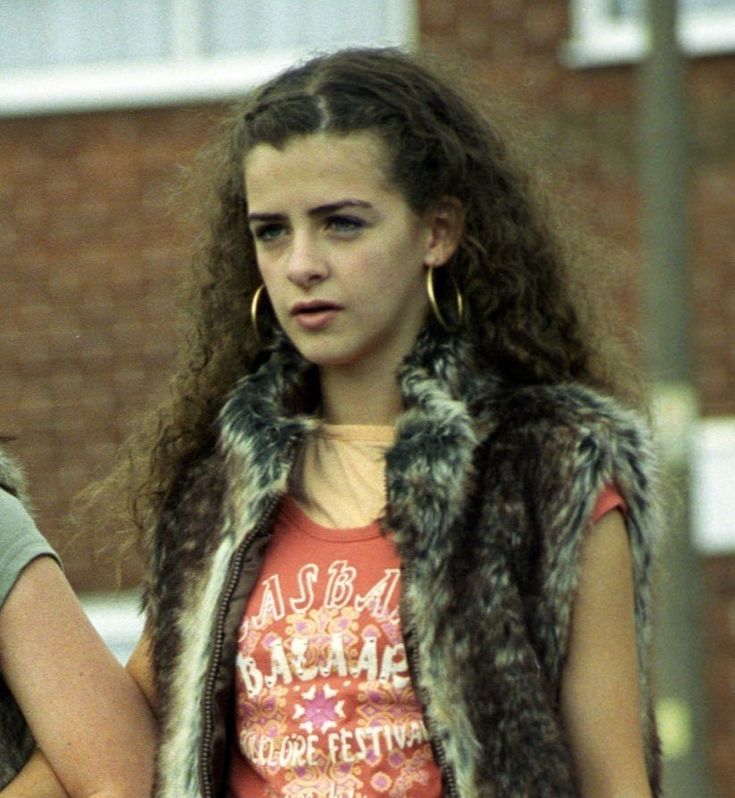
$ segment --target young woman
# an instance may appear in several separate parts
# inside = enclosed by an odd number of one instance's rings
[[[150,792],[155,736],[152,716],[136,684],[115,660],[91,626],[61,570],[56,555],[34,525],[19,498],[23,490],[20,472],[0,449],[0,797],[5,798],[92,798],[138,798]]]
[[[236,111],[205,170],[214,181],[209,232],[198,259],[198,311],[189,362],[179,375],[177,395],[137,484],[138,519],[150,547],[147,632],[130,665],[159,710],[161,738],[155,794],[161,798],[196,796],[447,796],[642,798],[659,794],[658,756],[647,675],[651,550],[654,537],[649,444],[644,424],[615,398],[602,355],[592,346],[602,320],[583,323],[564,258],[492,127],[477,109],[414,59],[391,50],[356,50],[316,58],[264,84]]]

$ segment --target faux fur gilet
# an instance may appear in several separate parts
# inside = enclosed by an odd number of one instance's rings
[[[648,680],[650,578],[657,521],[651,490],[653,464],[647,430],[635,414],[580,385],[518,387],[478,373],[463,341],[426,329],[397,375],[405,409],[397,424],[395,446],[387,453],[387,528],[393,531],[403,566],[401,619],[414,684],[422,704],[446,795],[489,798],[571,798],[578,795],[573,764],[559,713],[560,681],[569,643],[571,610],[580,574],[580,552],[595,500],[604,485],[615,484],[625,500],[627,529],[632,553],[642,701],[641,715],[652,794],[660,795],[659,758]],[[155,794],[159,798],[224,795],[231,728],[236,632],[299,447],[317,421],[299,410],[299,399],[313,382],[313,369],[283,340],[259,369],[242,380],[222,408],[218,451],[192,466],[169,502],[151,545],[152,561],[146,592],[162,727]]]
[[[0,676],[0,789],[7,785],[26,762],[35,747],[33,737],[20,709],[2,676]],[[0,449],[0,489],[6,490],[18,498],[24,500],[24,480],[19,467]]]

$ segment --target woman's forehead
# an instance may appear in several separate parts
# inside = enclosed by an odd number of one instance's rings
[[[328,195],[353,191],[384,192],[390,190],[387,149],[378,136],[368,131],[343,135],[328,133],[310,134],[293,138],[280,148],[267,144],[258,144],[245,155],[243,162],[245,186],[249,204],[287,195],[293,192],[306,193],[318,200],[322,191]]]

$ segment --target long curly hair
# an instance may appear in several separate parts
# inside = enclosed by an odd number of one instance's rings
[[[449,266],[436,271],[449,274],[465,298],[464,332],[473,344],[478,366],[515,383],[552,383],[573,380],[619,395],[620,361],[610,370],[599,316],[590,311],[560,239],[550,229],[546,212],[531,196],[527,177],[517,168],[501,136],[477,102],[447,84],[433,68],[395,49],[351,49],[317,57],[286,71],[252,92],[222,125],[220,137],[203,153],[198,174],[206,176],[209,194],[200,198],[202,232],[193,262],[190,291],[193,320],[184,357],[173,380],[172,398],[129,449],[127,485],[133,498],[133,519],[143,533],[154,525],[167,496],[184,469],[215,447],[216,419],[225,397],[240,377],[251,370],[261,348],[249,322],[249,306],[260,279],[247,217],[242,158],[258,143],[281,147],[294,137],[318,133],[345,135],[358,131],[375,133],[388,147],[390,176],[413,210],[421,214],[444,196],[458,197],[465,211],[465,232]],[[439,283],[439,301],[451,306],[448,284]]]

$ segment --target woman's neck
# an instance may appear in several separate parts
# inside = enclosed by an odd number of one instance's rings
[[[395,374],[392,370],[379,374],[371,373],[369,379],[360,377],[353,373],[348,373],[338,370],[329,369],[320,372],[322,415],[326,422],[336,424],[392,425],[403,410],[402,400]]]

